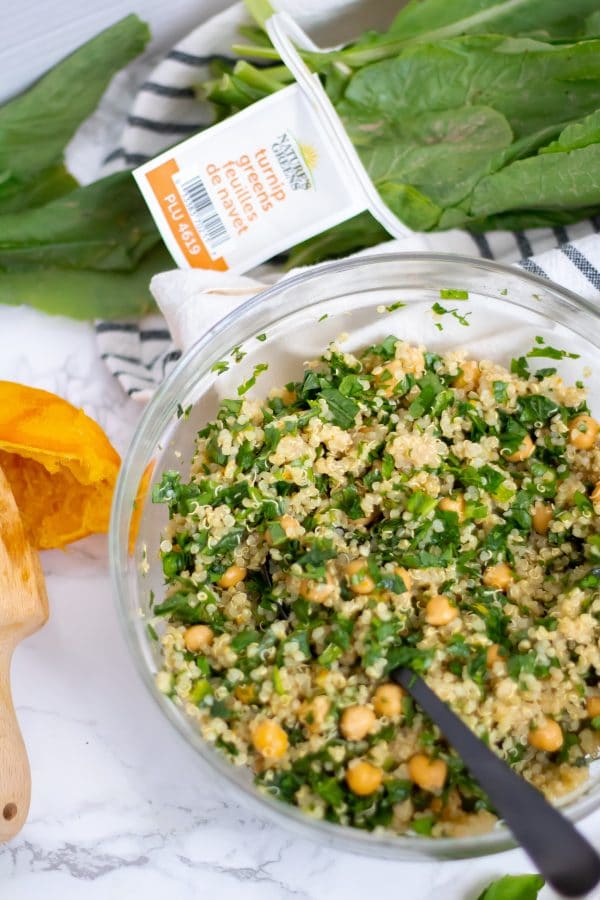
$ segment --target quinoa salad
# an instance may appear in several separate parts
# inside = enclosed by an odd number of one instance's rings
[[[320,359],[307,364],[302,379],[273,390],[261,401],[246,397],[247,383],[198,434],[189,479],[167,470],[153,490],[153,501],[169,508],[159,550],[166,583],[164,596],[152,599],[148,631],[162,653],[156,685],[195,722],[203,737],[237,766],[250,768],[259,789],[319,819],[365,829],[434,836],[460,836],[489,831],[497,820],[490,801],[441,734],[389,674],[399,664],[413,669],[503,759],[554,801],[583,785],[600,747],[600,442],[598,424],[590,414],[583,384],[566,385],[553,367],[535,369],[536,358],[572,355],[545,346],[504,366],[455,351],[440,355],[391,336],[357,354],[344,351],[342,342],[332,343]]]

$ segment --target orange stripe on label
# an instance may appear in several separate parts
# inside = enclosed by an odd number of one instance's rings
[[[171,159],[145,174],[154,193],[172,233],[186,260],[192,267],[226,272],[229,268],[224,258],[220,257],[215,259],[211,257],[193,222],[174,182],[173,177],[179,170],[176,161]]]

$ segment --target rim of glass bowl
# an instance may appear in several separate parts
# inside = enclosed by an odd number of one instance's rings
[[[237,770],[204,740],[197,729],[156,687],[152,670],[131,616],[130,590],[128,569],[136,560],[127,551],[132,506],[142,474],[160,439],[172,420],[178,397],[184,395],[204,373],[204,365],[195,365],[205,350],[233,326],[247,325],[250,334],[256,329],[251,323],[252,314],[257,306],[298,284],[307,284],[326,275],[347,272],[351,269],[425,262],[468,267],[486,273],[509,276],[551,296],[575,313],[589,313],[600,323],[600,309],[567,289],[527,271],[485,259],[444,253],[403,252],[366,256],[324,264],[281,280],[253,297],[227,315],[195,342],[160,386],[141,417],[123,462],[116,487],[111,516],[109,543],[110,567],[119,620],[140,677],[161,711],[187,743],[191,744],[204,760],[244,793],[255,811],[312,840],[323,840],[346,851],[389,858],[465,858],[498,852],[516,845],[507,827],[499,826],[492,832],[470,837],[433,839],[424,837],[375,833],[314,819],[295,807],[264,795],[237,775]],[[600,789],[596,795],[585,795],[571,802],[564,812],[573,821],[578,821],[600,806]],[[275,319],[324,301],[314,300],[274,315]],[[600,347],[596,334],[579,331],[565,321],[564,325]],[[503,296],[503,301],[536,311],[533,303]]]

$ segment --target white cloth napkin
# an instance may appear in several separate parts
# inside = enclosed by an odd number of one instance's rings
[[[151,290],[168,324],[175,347],[184,352],[188,349],[212,326],[234,309],[266,287],[266,283],[244,276],[201,270],[174,270],[155,275],[151,282]],[[560,249],[548,251],[537,256],[523,259],[518,264],[529,272],[548,278],[591,300],[600,301],[600,235],[591,235],[576,242],[564,244]],[[382,253],[422,250],[447,250],[451,247],[453,252],[465,252],[470,249],[468,245],[469,236],[462,232],[430,235],[417,235],[405,240],[390,241],[355,256],[370,256]],[[302,270],[290,270],[286,278]],[[304,272],[316,267],[305,267]]]
[[[141,402],[149,400],[160,382],[183,353],[213,325],[254,294],[267,286],[267,282],[244,276],[200,270],[173,270],[153,276],[151,290],[164,317],[148,317],[141,322],[97,323],[97,337],[103,357],[126,391]],[[495,258],[514,263],[529,272],[550,279],[600,305],[600,234],[592,234],[536,255],[519,259],[515,236],[509,233],[498,233],[487,238],[506,244],[507,252]],[[385,252],[425,250],[453,252],[474,255],[477,247],[472,236],[465,232],[454,231],[445,233],[416,235],[406,240],[391,241],[362,252],[359,256]],[[571,232],[589,227],[586,223],[570,228]],[[551,240],[549,235],[540,234],[538,238]],[[271,270],[268,282],[275,280]],[[300,270],[292,270],[286,277]]]

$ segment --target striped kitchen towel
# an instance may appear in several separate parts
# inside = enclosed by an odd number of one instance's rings
[[[106,159],[105,173],[121,168],[136,166],[212,122],[212,107],[196,97],[195,86],[210,76],[210,64],[217,59],[231,60],[231,45],[237,40],[239,25],[249,22],[243,4],[238,3],[203,23],[171,50],[142,85],[136,97],[119,145]],[[380,251],[421,250],[456,253],[518,264],[529,272],[554,280],[577,293],[600,302],[600,217],[569,226],[514,232],[493,232],[474,234],[456,230],[442,233],[417,234],[402,241],[391,241],[381,245]],[[147,400],[176,363],[182,350],[174,344],[166,319],[155,314],[139,321],[96,322],[97,340],[102,357],[109,369],[129,395],[143,401]],[[275,5],[293,15],[303,27],[308,27],[323,44],[332,42],[331,22],[343,11],[343,26],[336,23],[335,32],[342,41],[380,23],[372,20],[373,9],[366,3],[350,3],[346,0],[280,0]],[[276,266],[264,266],[252,275],[263,283],[272,283],[282,275]]]

